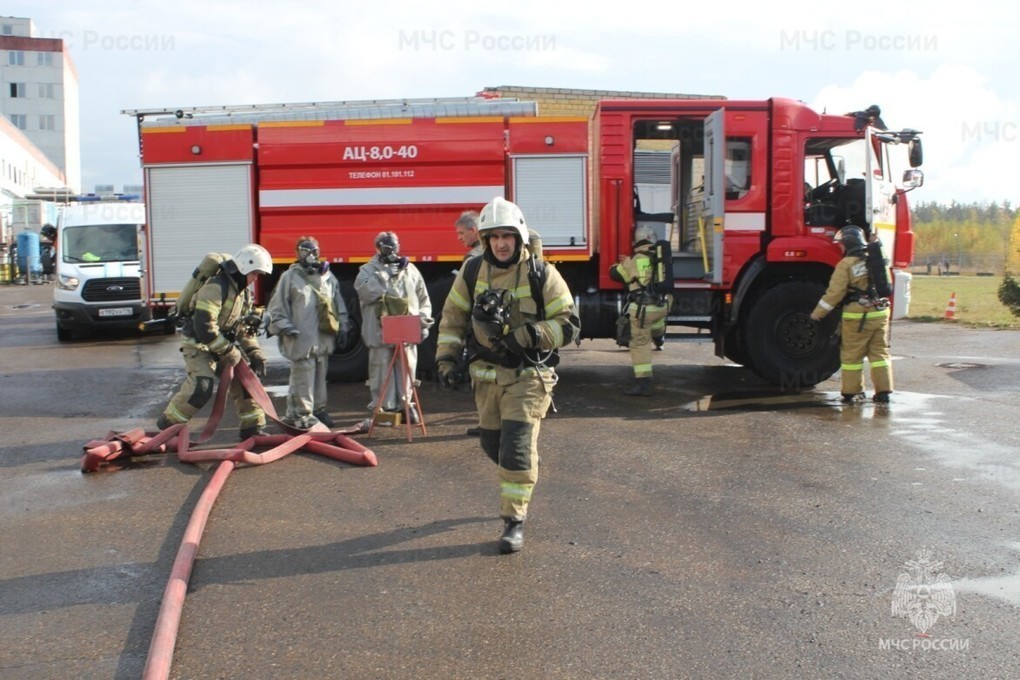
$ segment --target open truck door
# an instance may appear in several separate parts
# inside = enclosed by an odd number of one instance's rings
[[[876,133],[873,127],[868,127],[866,131],[865,184],[865,211],[869,224],[861,226],[878,236],[882,242],[884,256],[891,262],[894,250],[897,231],[896,200],[896,187],[891,176],[892,172],[887,144]]]
[[[704,190],[701,215],[703,248],[707,246],[710,250],[705,254],[706,265],[712,269],[706,273],[706,278],[717,284],[722,283],[725,204],[725,152],[726,148],[724,123],[725,109],[718,109],[706,117],[704,124]],[[704,231],[711,230],[711,239]]]

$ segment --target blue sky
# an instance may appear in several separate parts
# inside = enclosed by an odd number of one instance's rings
[[[593,2],[527,0],[499,4],[455,1],[430,3],[378,0],[374,2],[225,0],[158,2],[148,0],[5,2],[4,15],[33,18],[38,36],[65,39],[79,74],[84,186],[141,184],[134,120],[119,113],[124,109],[234,104],[470,96],[486,86],[514,85],[714,94],[738,100],[782,96],[802,100],[820,110],[843,113],[878,103],[889,127],[910,127],[924,131],[926,185],[912,195],[913,201],[1020,201],[1013,164],[1020,155],[1020,50],[1012,22],[984,3],[945,2],[872,4],[787,1],[783,3],[708,3],[702,8],[680,7],[682,3],[649,1],[618,4],[610,11]]]

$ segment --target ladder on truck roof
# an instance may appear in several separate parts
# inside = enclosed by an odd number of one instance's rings
[[[282,121],[415,118],[497,116],[537,116],[537,103],[510,98],[462,97],[457,98],[404,99],[237,105],[207,106],[153,109],[128,109],[120,112],[137,118],[139,127],[171,124],[186,125],[205,125],[229,123],[256,123],[266,121]]]

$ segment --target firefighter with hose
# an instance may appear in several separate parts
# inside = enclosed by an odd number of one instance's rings
[[[249,323],[254,311],[250,288],[260,275],[269,275],[272,271],[272,258],[264,247],[251,243],[221,263],[218,271],[201,285],[181,311],[183,323],[181,349],[185,364],[186,378],[157,421],[157,426],[161,431],[175,424],[188,422],[213,396],[215,379],[226,366],[234,366],[246,359],[255,375],[265,377],[266,359],[256,338],[257,324]],[[233,382],[228,390],[238,410],[240,440],[267,433],[262,429],[266,423],[265,413],[238,382]]]
[[[894,383],[890,356],[889,333],[890,314],[888,273],[882,260],[879,242],[867,243],[863,229],[855,225],[849,225],[842,228],[833,238],[843,246],[844,256],[836,266],[830,278],[828,289],[809,316],[817,322],[838,307],[842,306],[840,357],[841,367],[841,394],[843,403],[851,404],[864,400],[864,358],[869,360],[874,391],[873,401],[877,403],[889,403]]]
[[[579,322],[573,311],[573,297],[565,281],[553,266],[541,262],[541,272],[529,249],[529,233],[523,213],[516,204],[497,197],[482,209],[478,223],[484,253],[460,269],[445,303],[440,324],[436,362],[442,384],[455,387],[461,380],[458,362],[469,336],[473,338],[468,349],[469,369],[480,425],[480,444],[485,454],[497,465],[500,488],[500,515],[505,525],[497,548],[504,554],[521,551],[524,541],[524,523],[538,475],[539,456],[537,446],[540,424],[550,406],[557,378],[554,367],[558,360],[554,350],[574,340],[579,334]]]

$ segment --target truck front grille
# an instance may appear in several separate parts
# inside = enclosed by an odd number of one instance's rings
[[[104,302],[137,300],[141,298],[140,283],[140,278],[124,277],[126,278],[109,278],[93,279],[86,282],[82,292],[82,298],[87,302]]]

